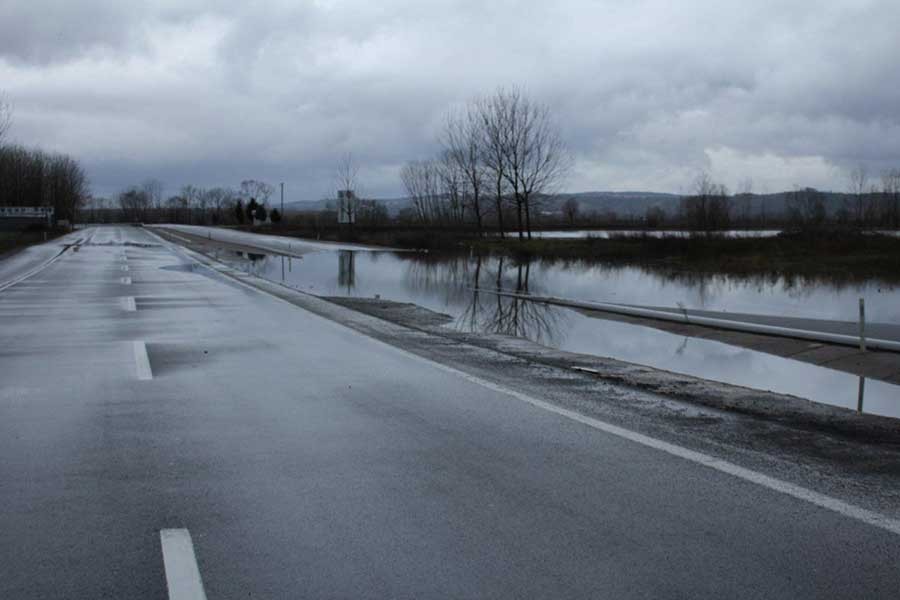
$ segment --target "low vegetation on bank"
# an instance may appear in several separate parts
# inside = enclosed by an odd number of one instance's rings
[[[535,239],[523,241],[479,240],[466,244],[469,248],[480,251],[510,255],[523,259],[544,259],[649,264],[688,271],[745,274],[773,273],[791,275],[830,275],[860,280],[874,277],[900,281],[900,236],[854,231],[823,231],[818,232],[785,232],[773,237],[726,237],[722,236],[660,237],[646,235],[612,236],[608,239],[590,237],[582,239]]]

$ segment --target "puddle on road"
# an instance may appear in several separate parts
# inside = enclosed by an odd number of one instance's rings
[[[459,256],[447,257],[391,252],[321,251],[294,258],[220,250],[217,257],[244,271],[320,295],[380,298],[402,302],[411,302],[455,318],[448,326],[467,331],[514,335],[562,350],[608,357],[728,383],[789,394],[847,408],[857,408],[859,384],[857,376],[714,341],[681,336],[644,326],[585,316],[574,310],[478,292],[475,287],[561,296],[580,300],[675,306],[680,303],[688,308],[854,321],[859,297],[865,297],[871,322],[900,323],[900,287],[880,280],[861,283],[760,277],[702,276],[695,274],[659,273],[635,267],[570,264],[537,261],[529,264],[493,257]],[[869,379],[865,383],[864,412],[900,417],[900,387]]]

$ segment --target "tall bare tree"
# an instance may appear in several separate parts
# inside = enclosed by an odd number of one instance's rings
[[[524,233],[530,239],[532,212],[541,194],[552,192],[568,168],[567,154],[559,132],[552,119],[548,107],[530,99],[517,88],[509,90],[499,89],[486,104],[492,114],[488,121],[495,124],[497,130],[496,135],[488,136],[498,143],[502,167],[502,176],[512,191],[516,207],[520,240]]]
[[[12,124],[12,105],[7,101],[3,95],[0,95],[0,144],[1,146]]]
[[[482,145],[484,139],[477,107],[471,104],[463,111],[448,114],[442,135],[442,141],[445,157],[454,165],[465,181],[465,186],[479,235],[483,235],[483,220],[482,197],[486,176]]]
[[[881,224],[891,227],[896,227],[900,226],[900,168],[896,168],[885,171],[882,175],[882,190],[880,212]]]
[[[266,182],[253,179],[241,181],[240,188],[240,193],[246,200],[253,199],[261,205],[265,205],[271,197],[274,192],[274,187]]]
[[[338,190],[348,190],[357,193],[358,177],[359,166],[354,161],[351,153],[346,153],[339,158],[335,172],[335,180]]]
[[[849,172],[848,177],[848,186],[850,194],[853,196],[850,208],[850,212],[854,217],[856,224],[862,226],[865,214],[865,197],[868,186],[868,171],[864,165],[858,165]]]
[[[433,159],[424,161],[410,161],[403,166],[400,173],[401,180],[411,201],[418,221],[427,225],[431,225],[439,221],[441,217],[440,207],[441,195],[441,180],[438,167]]]
[[[505,238],[505,229],[503,220],[505,204],[505,198],[507,190],[505,173],[506,169],[504,146],[506,138],[501,108],[498,104],[496,97],[487,97],[476,100],[474,109],[478,120],[478,129],[481,138],[478,145],[480,150],[480,161],[483,165],[494,195],[494,201],[499,233],[501,238]]]

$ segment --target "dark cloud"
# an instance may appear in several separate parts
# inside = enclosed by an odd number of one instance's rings
[[[893,1],[628,2],[571,1],[560,3],[513,1],[247,2],[0,1],[0,86],[16,106],[15,139],[71,153],[85,161],[97,192],[107,194],[132,181],[157,176],[173,190],[183,184],[235,184],[247,176],[287,182],[295,197],[315,199],[330,191],[331,167],[342,152],[354,153],[368,192],[379,195],[400,194],[397,169],[404,160],[433,153],[435,133],[447,108],[502,85],[520,85],[553,108],[576,162],[567,189],[684,189],[701,168],[733,187],[749,176],[760,190],[802,185],[843,188],[846,167],[864,162],[874,171],[900,164],[900,77],[895,62],[900,5]]]

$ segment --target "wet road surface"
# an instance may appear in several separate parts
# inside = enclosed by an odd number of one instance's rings
[[[893,598],[900,587],[900,535],[592,427],[424,362],[200,267],[137,227],[91,229],[87,244],[0,295],[0,598],[167,598],[160,530],[188,528],[209,598],[638,597]]]

